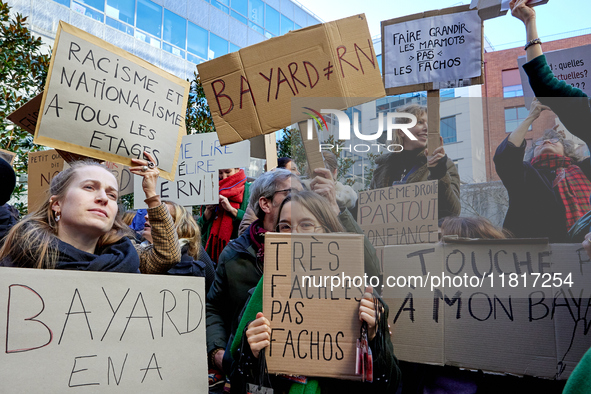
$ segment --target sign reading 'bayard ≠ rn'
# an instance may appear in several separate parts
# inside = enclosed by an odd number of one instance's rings
[[[143,158],[143,152],[151,152],[162,177],[173,179],[181,139],[185,132],[184,120],[189,87],[189,83],[162,70],[100,39],[70,25],[60,22],[35,133],[35,142],[74,153],[131,166],[131,158]]]
[[[361,14],[347,18],[298,30],[198,65],[199,73],[220,141],[223,145],[270,133],[292,124],[310,118],[302,110],[293,115],[291,108],[291,98],[296,97],[341,97],[332,109],[343,109],[385,96],[385,93],[365,16]]]

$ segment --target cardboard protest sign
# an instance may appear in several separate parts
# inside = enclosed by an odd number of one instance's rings
[[[134,192],[134,178],[133,174],[129,171],[129,167],[121,165],[116,163],[110,162],[106,162],[105,165],[113,174],[117,178],[117,182],[119,186],[119,196],[127,195]]]
[[[564,81],[576,88],[580,89],[588,95],[591,95],[591,45],[546,52],[544,52],[548,65],[557,79]],[[529,79],[522,66],[526,63],[526,56],[522,56],[518,58],[518,62],[521,81],[526,107],[530,107],[532,100],[535,95],[529,83]]]
[[[291,98],[296,97],[336,97],[334,108],[340,110],[385,96],[384,89],[365,16],[361,14],[332,22],[311,26],[260,43],[198,65],[198,69],[214,122],[222,145],[239,141],[275,131],[308,118],[303,109],[293,114],[291,110]]]
[[[591,290],[589,278],[591,274],[591,263],[580,245],[549,244],[535,240],[480,240],[475,242],[465,240],[452,243],[425,245],[388,246],[384,248],[384,282],[383,295],[390,308],[390,322],[393,334],[392,339],[397,357],[406,361],[444,365],[452,365],[464,368],[559,379],[566,379],[591,343],[587,311],[591,308]]]
[[[185,132],[185,117],[189,83],[158,68],[135,56],[79,29],[60,21],[35,133],[35,142],[78,154],[131,166],[131,158],[143,158],[143,151],[151,153],[164,178],[173,179],[181,139]]]
[[[189,277],[55,270],[42,270],[2,267],[0,278],[0,314],[6,319],[0,330],[6,348],[1,353],[0,389],[1,393],[64,392],[71,390],[96,393],[122,392],[131,393],[182,393],[207,392],[207,361],[205,337],[205,294],[203,278]]]
[[[64,160],[54,149],[28,153],[28,212],[32,212],[41,206],[47,200],[49,188],[52,178],[64,169]]]
[[[482,22],[476,11],[470,11],[468,5],[426,12],[381,22],[382,34],[382,67],[387,95],[393,95],[417,91],[466,86],[483,82]]]
[[[218,169],[248,167],[250,163],[250,141],[245,141],[231,145],[221,146],[217,133],[205,133],[188,135],[183,136],[174,182],[159,178],[156,190],[163,200],[170,200],[184,206],[189,206],[219,203],[219,192]],[[141,178],[136,175],[134,185],[134,209],[147,208],[144,202],[145,196],[143,192]]]
[[[271,344],[266,352],[269,373],[359,379],[355,374],[356,341],[359,336],[361,324],[358,317],[359,302],[364,292],[363,283],[359,288],[355,276],[362,282],[364,273],[362,236],[350,234],[285,234],[267,233],[265,240],[265,251],[263,299],[263,312],[271,324]],[[325,280],[330,276],[344,279],[339,285],[331,279]],[[351,283],[347,283],[347,276],[351,277]]]
[[[357,221],[374,247],[393,245],[399,245],[419,243],[431,243],[438,242],[438,186],[437,181],[427,181],[393,186],[385,188],[359,192]]]
[[[41,107],[43,93],[40,93],[32,99],[6,117],[15,124],[20,127],[32,134],[34,134],[39,115],[39,111]]]
[[[316,168],[325,168],[324,157],[320,149],[320,144],[317,133],[312,127],[307,125],[313,121],[310,118],[306,121],[302,121],[298,123],[298,128],[305,150],[308,169],[308,173],[313,174]],[[306,131],[308,128],[312,128],[311,133],[306,135]]]
[[[2,149],[0,149],[0,157],[11,165],[13,165],[14,160],[16,156],[16,153]]]

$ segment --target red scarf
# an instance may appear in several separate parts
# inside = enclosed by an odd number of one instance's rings
[[[591,209],[591,206],[589,198],[591,194],[591,182],[577,165],[572,164],[572,159],[568,157],[554,154],[542,154],[532,159],[531,163],[534,168],[539,169],[544,168],[556,171],[556,177],[553,183],[553,187],[557,186],[566,211],[567,231],[581,217]]]
[[[206,244],[206,249],[213,261],[217,262],[220,254],[224,248],[230,241],[234,227],[233,224],[234,217],[219,205],[216,211],[216,216],[211,227],[209,237]],[[244,171],[242,169],[233,175],[219,181],[219,194],[227,198],[233,208],[238,209],[243,201],[246,178]]]

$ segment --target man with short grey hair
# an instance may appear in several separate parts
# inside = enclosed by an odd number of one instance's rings
[[[292,190],[297,191],[302,190],[302,186],[298,178],[288,170],[282,169],[278,169],[263,174],[250,185],[250,204],[257,218],[238,238],[228,244],[220,255],[215,279],[207,295],[207,347],[210,365],[222,371],[222,360],[227,343],[231,334],[234,334],[239,323],[239,316],[249,296],[249,291],[257,285],[263,273],[264,249],[264,233],[275,230],[279,208],[286,197]]]

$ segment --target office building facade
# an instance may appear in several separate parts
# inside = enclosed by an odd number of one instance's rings
[[[13,11],[28,17],[28,23],[34,35],[41,36],[48,45],[53,45],[59,22],[62,20],[121,48],[183,79],[193,79],[197,64],[286,33],[293,30],[321,23],[319,18],[299,4],[290,0],[125,0],[7,0]]]

